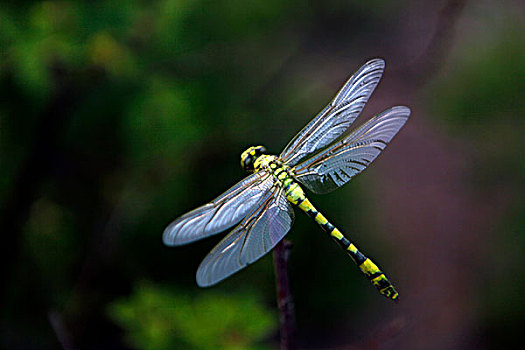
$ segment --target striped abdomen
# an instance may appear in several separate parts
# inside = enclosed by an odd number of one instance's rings
[[[359,251],[355,245],[351,242],[318,211],[316,209],[306,197],[304,192],[297,182],[290,177],[284,169],[276,175],[284,187],[286,198],[293,204],[297,206],[308,215],[315,220],[317,224],[337,242],[354,261],[360,269],[378,290],[381,294],[397,302],[398,297],[398,293],[394,287],[390,282],[385,275],[374,262]]]

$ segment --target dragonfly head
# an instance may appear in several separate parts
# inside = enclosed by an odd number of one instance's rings
[[[258,158],[266,152],[266,148],[263,146],[253,146],[245,150],[241,155],[241,165],[243,169],[249,172],[253,172],[254,170],[254,164],[257,159]]]

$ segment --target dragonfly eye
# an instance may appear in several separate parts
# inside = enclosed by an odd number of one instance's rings
[[[254,161],[252,156],[248,156],[245,160],[243,166],[244,170],[249,172],[253,172],[254,168],[253,165]]]
[[[244,151],[241,155],[241,165],[244,169],[245,170],[249,172],[253,172],[254,170],[254,163],[257,158],[266,152],[266,148],[263,146],[253,146]]]

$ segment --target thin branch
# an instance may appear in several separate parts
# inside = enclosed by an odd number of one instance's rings
[[[64,350],[72,350],[76,349],[73,344],[72,338],[65,325],[61,315],[56,310],[51,310],[48,314],[49,321],[53,329],[60,344]]]
[[[282,350],[291,350],[296,349],[295,336],[295,325],[294,306],[290,286],[288,272],[288,263],[290,252],[292,245],[290,241],[284,239],[273,249],[274,264],[276,277],[277,295],[278,306],[280,315],[280,346]]]

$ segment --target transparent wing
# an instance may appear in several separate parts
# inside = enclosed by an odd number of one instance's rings
[[[281,159],[288,165],[292,166],[296,164],[307,155],[312,153],[330,143],[347,130],[360,113],[379,82],[384,70],[385,62],[380,58],[371,60],[366,63],[356,72],[349,79],[332,101],[307,125],[293,138],[280,155]]]
[[[410,108],[403,106],[397,106],[386,110],[372,118],[341,140],[297,166],[294,170],[296,179],[312,191],[316,193],[326,193],[343,185],[367,167],[381,152],[406,122],[410,114]]]
[[[211,202],[189,212],[173,221],[165,230],[163,234],[163,243],[169,246],[186,244],[220,232],[236,224],[256,207],[270,190],[274,183],[273,177],[267,171],[262,171],[253,174],[247,177]]]
[[[272,193],[231,232],[208,254],[199,267],[196,278],[199,286],[204,287],[215,284],[257,260],[271,250],[288,232],[293,222],[294,214],[292,207],[284,195],[282,188],[276,187]]]

